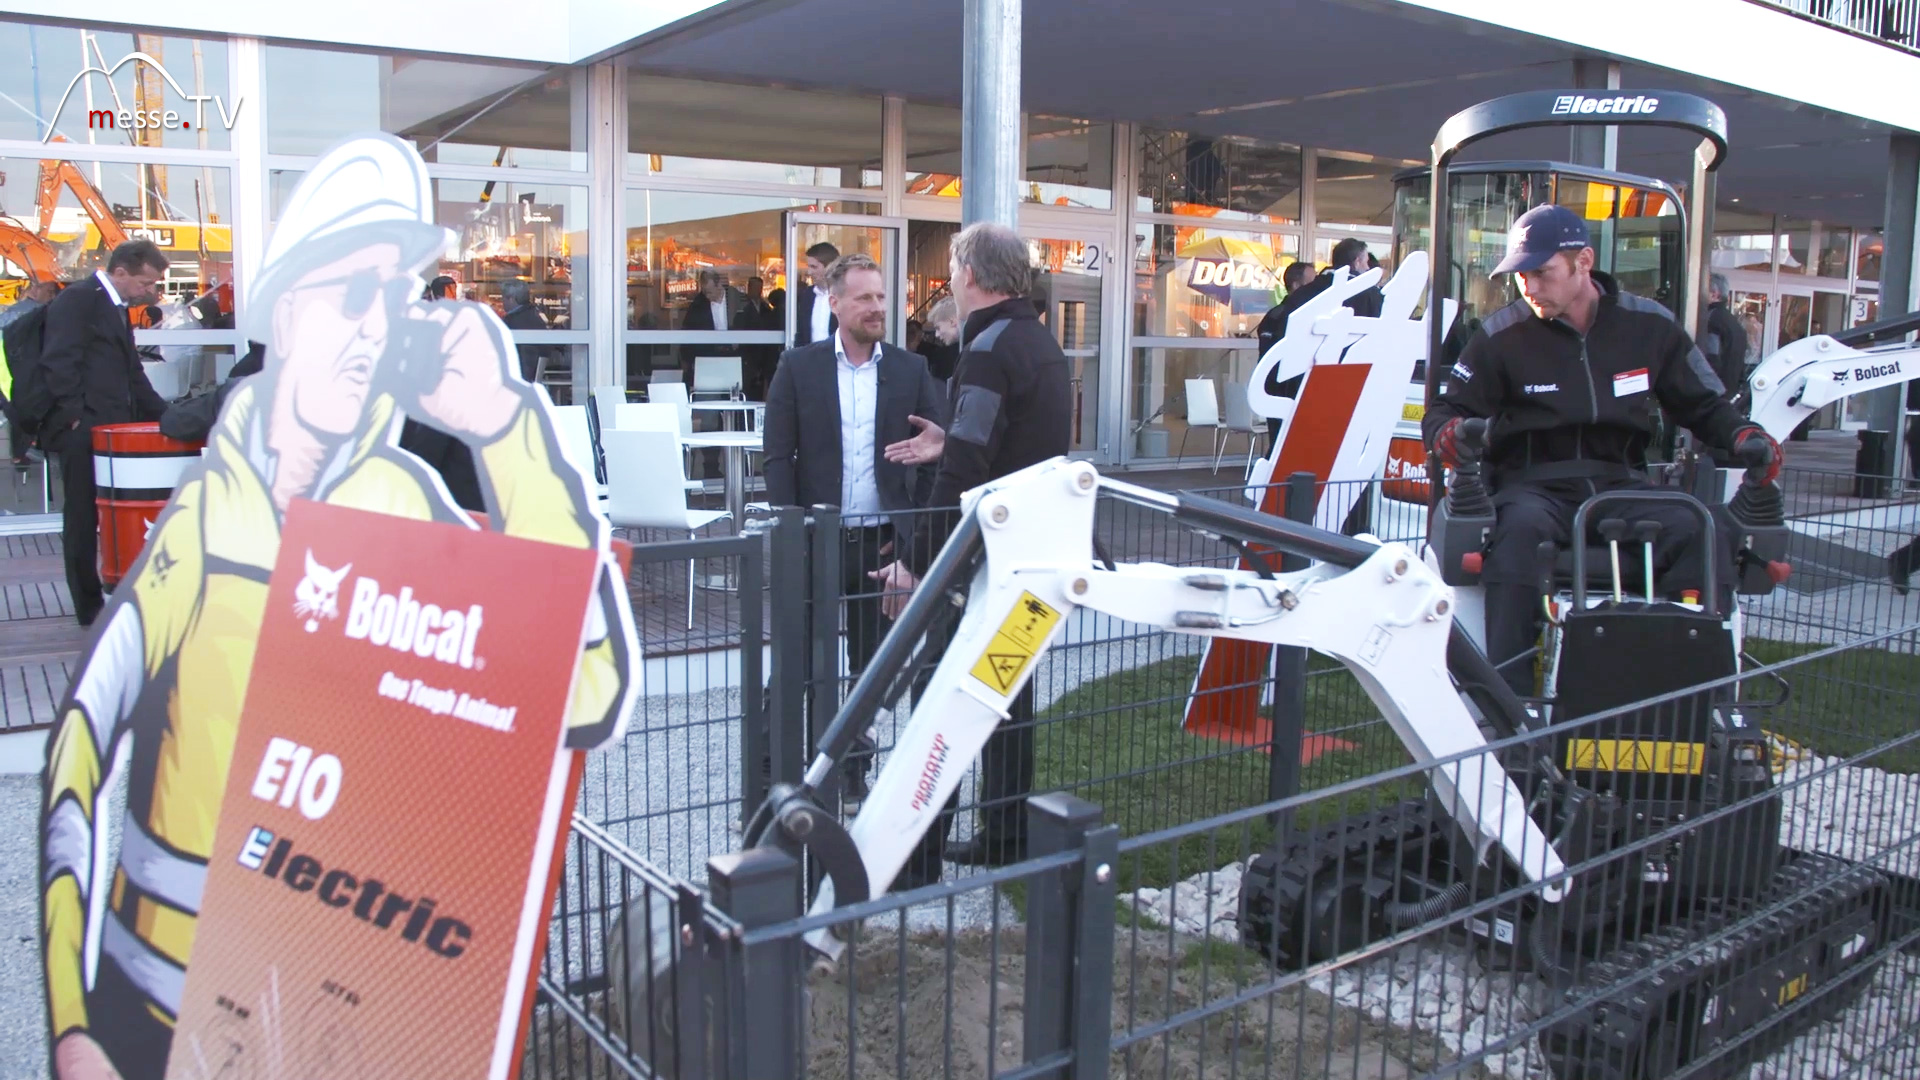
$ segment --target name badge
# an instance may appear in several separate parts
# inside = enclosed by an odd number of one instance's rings
[[[1613,383],[1615,397],[1623,397],[1650,391],[1649,369],[1641,368],[1635,370],[1619,373],[1614,376]]]

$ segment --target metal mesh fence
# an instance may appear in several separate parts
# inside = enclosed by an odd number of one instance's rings
[[[1202,640],[1078,611],[1034,672],[1033,778],[1001,786],[1074,796],[1099,808],[1115,848],[1106,867],[1112,928],[1031,966],[1036,894],[1064,892],[1083,916],[1097,866],[1034,836],[1023,865],[957,874],[946,884],[834,913],[848,934],[849,962],[804,975],[798,937],[823,923],[772,919],[734,939],[700,923],[703,996],[749,1012],[747,955],[789,949],[787,964],[806,988],[779,1076],[1057,1076],[1092,1045],[1114,1075],[1419,1077],[1894,1076],[1920,1075],[1920,1005],[1910,993],[1914,844],[1920,840],[1919,664],[1912,601],[1892,588],[1886,561],[1915,531],[1897,487],[1861,499],[1829,489],[1839,478],[1794,477],[1795,577],[1773,596],[1741,603],[1748,671],[1720,688],[1720,714],[1739,716],[1770,781],[1694,803],[1652,824],[1581,824],[1594,838],[1568,871],[1641,898],[1580,915],[1588,940],[1557,968],[1529,951],[1542,888],[1454,853],[1462,845],[1400,741],[1351,673],[1324,657],[1284,657],[1213,690],[1259,694],[1261,726],[1230,739],[1183,726],[1201,667]],[[697,878],[709,857],[740,847],[738,824],[771,779],[792,778],[858,673],[858,659],[887,629],[869,573],[898,554],[881,546],[932,523],[925,514],[881,528],[831,526],[640,550],[634,578],[685,583],[686,559],[695,555],[694,634],[656,632],[648,651],[646,697],[627,743],[591,761],[579,814],[606,827],[594,839],[668,881]],[[635,886],[579,873],[568,860],[574,907],[556,906],[553,984],[530,1049],[550,1052],[543,1076],[647,1075],[630,1039],[612,1040],[604,988],[610,913],[635,908]],[[1508,740],[1502,761],[1539,749],[1564,769],[1650,754],[1691,767],[1695,750],[1642,749],[1639,727],[1702,723],[1701,704],[1678,699],[1580,719],[1593,735]],[[1097,527],[1102,557],[1194,567],[1236,566],[1250,553],[1127,503],[1103,503]],[[1425,519],[1372,484],[1334,501],[1355,508],[1334,526],[1387,539],[1417,540]],[[1713,892],[1651,880],[1700,875],[1701,850],[1749,850],[1781,880]],[[1287,926],[1300,956],[1247,935],[1247,899],[1288,893]],[[1080,1050],[1032,1036],[1035,992],[1067,1000]],[[911,671],[874,724],[871,769],[883,762],[918,690]],[[1276,701],[1298,701],[1298,770],[1281,776],[1272,742]],[[1107,939],[1109,993],[1095,1002],[1070,978]],[[985,788],[965,788],[954,839],[965,840],[996,806]],[[1724,1021],[1732,1041],[1712,1042],[1705,1017],[1768,1012],[1760,1026]],[[759,1075],[717,1051],[691,1075]],[[1646,1032],[1599,1036],[1600,1016],[1636,1016]],[[1325,865],[1329,876],[1294,880],[1275,867]],[[1653,991],[1690,980],[1692,997],[1672,1000]],[[1256,502],[1265,492],[1232,487],[1213,494]],[[1859,934],[1813,933],[1814,923],[1855,927]],[[922,660],[937,663],[942,642],[931,634]]]

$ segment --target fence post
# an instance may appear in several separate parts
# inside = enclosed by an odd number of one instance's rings
[[[741,553],[737,607],[739,618],[741,713],[741,828],[765,798],[761,760],[772,761],[767,735],[770,724],[770,706],[765,667],[766,634],[765,629],[767,596],[764,591],[764,560],[769,548],[764,530],[745,534],[757,543]]]
[[[839,710],[839,651],[843,546],[841,540],[841,516],[837,507],[816,505],[810,509],[811,521],[809,553],[810,613],[808,636],[809,654],[809,676],[807,690],[807,747],[810,753]]]
[[[807,599],[805,511],[798,507],[782,507],[776,511],[770,535],[770,669],[765,722],[756,730],[743,729],[742,827],[767,796],[769,781],[797,783],[802,775],[806,666]],[[756,693],[756,687],[743,686],[743,693]]]
[[[1079,1013],[1076,957],[1080,944],[1082,873],[1076,868],[1028,879],[1025,961],[1023,1060],[1030,1063],[1072,1047]],[[1083,848],[1090,833],[1100,827],[1102,808],[1076,797],[1056,792],[1031,797],[1027,804],[1030,855],[1040,857]],[[1111,950],[1111,907],[1109,903],[1107,949]]]
[[[792,936],[752,946],[734,945],[729,951],[737,993],[722,996],[731,1011],[716,1022],[725,1033],[730,1075],[755,1080],[799,1080],[804,975],[801,937]],[[760,847],[711,858],[708,862],[708,887],[714,906],[748,930],[787,922],[800,916],[799,863],[779,848]]]
[[[1268,801],[1276,801],[1298,794],[1306,702],[1307,649],[1297,647],[1276,647],[1274,653],[1273,692],[1273,716],[1269,754]],[[1317,477],[1311,472],[1300,471],[1288,476],[1282,513],[1291,520],[1310,524],[1314,518]],[[1284,850],[1293,817],[1290,810],[1273,815],[1276,850]],[[1298,555],[1282,554],[1280,570],[1284,572],[1306,569],[1310,561]]]

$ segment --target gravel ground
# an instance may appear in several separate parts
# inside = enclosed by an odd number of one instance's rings
[[[0,1077],[16,1080],[47,1075],[45,1019],[37,928],[40,922],[34,869],[38,864],[37,828],[40,779],[36,776],[0,776],[0,923],[9,929],[0,943]]]

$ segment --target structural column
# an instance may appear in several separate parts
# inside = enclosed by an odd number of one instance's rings
[[[1019,202],[1021,35],[1022,0],[965,0],[963,67],[962,224],[991,220],[1016,229]]]
[[[1617,167],[1618,126],[1609,125],[1604,127],[1580,125],[1570,128],[1569,162],[1612,170]],[[1593,58],[1578,58],[1573,61],[1574,88],[1585,90],[1618,90],[1621,85],[1621,69],[1619,63]]]
[[[1884,319],[1909,313],[1913,307],[1916,218],[1920,216],[1920,134],[1899,130],[1889,138],[1889,169],[1884,219],[1884,238],[1880,290],[1879,318]],[[1902,445],[1916,417],[1905,414],[1920,409],[1920,379],[1906,383],[1904,405],[1900,394],[1890,393],[1873,401],[1869,409],[1871,427],[1896,433],[1896,437],[1881,470],[1884,475],[1899,475]],[[1910,464],[1920,455],[1908,456]]]

